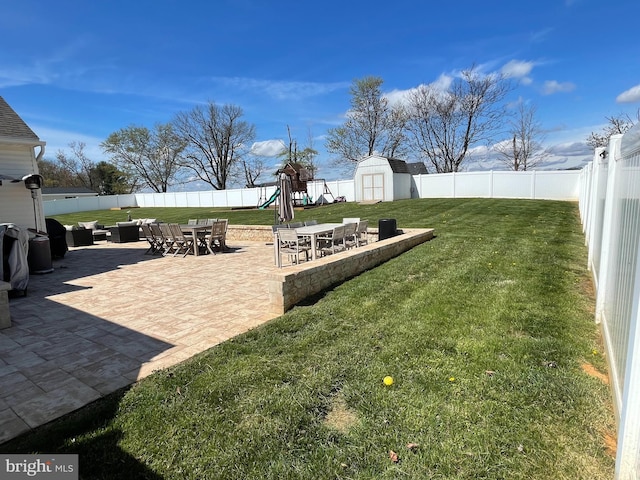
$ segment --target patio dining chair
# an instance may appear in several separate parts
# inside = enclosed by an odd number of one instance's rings
[[[368,220],[363,220],[358,223],[358,226],[356,231],[357,247],[368,244]]]
[[[159,225],[163,238],[163,251],[162,253],[164,257],[169,254],[174,252],[176,248],[176,243],[174,237],[173,239],[173,234],[170,227],[168,223],[161,223]]]
[[[304,225],[307,226],[317,225],[318,223],[318,221],[313,219],[312,220],[308,220],[304,222]]]
[[[278,267],[282,267],[282,263],[281,259],[282,255],[287,255],[289,258],[292,265],[300,263],[300,256],[303,252],[305,255],[305,260],[309,261],[309,254],[311,247],[308,243],[304,243],[297,234],[296,229],[286,228],[278,229],[279,254],[279,258],[277,259]]]
[[[333,228],[333,230],[328,234],[319,236],[317,240],[318,240],[317,250],[319,251],[321,256],[337,253],[345,249],[344,237],[345,225],[341,225]]]
[[[225,243],[226,231],[228,222],[225,218],[217,221],[213,223],[211,233],[205,236],[206,246],[209,251],[215,255],[217,250],[221,252],[225,249],[226,244]]]
[[[140,225],[144,237],[149,244],[149,248],[145,251],[145,255],[148,254],[154,255],[162,252],[161,247],[161,243],[159,244],[151,229],[149,224],[144,223]]]
[[[167,246],[167,241],[163,232],[162,231],[160,224],[153,223],[148,225],[153,236],[155,244],[156,244],[157,252],[164,256],[165,254],[165,250]]]
[[[198,219],[188,219],[188,225],[197,225],[198,223]]]
[[[358,224],[352,222],[344,224],[344,240],[343,244],[346,249],[357,247],[358,242],[357,241],[357,230]]]
[[[186,236],[182,231],[179,224],[175,223],[171,223],[169,226],[174,242],[174,256],[180,253],[183,253],[183,258],[188,254],[194,252],[195,239],[190,236]]]

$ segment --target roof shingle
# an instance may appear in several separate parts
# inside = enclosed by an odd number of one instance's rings
[[[31,129],[9,105],[8,105],[1,95],[0,98],[0,138],[5,137],[15,139],[34,140],[39,141],[38,137]]]

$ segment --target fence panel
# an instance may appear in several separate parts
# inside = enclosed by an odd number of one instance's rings
[[[412,196],[422,198],[454,198],[458,197],[507,198],[534,198],[572,200],[577,199],[577,188],[580,172],[551,171],[547,172],[536,171],[528,172],[490,172],[471,172],[419,175],[413,176]],[[130,195],[87,197],[44,202],[45,215],[54,215],[82,211],[130,207],[255,207],[267,199],[275,188],[266,188],[215,190],[191,192],[141,193]],[[344,180],[307,182],[308,194],[314,202],[323,201],[330,204],[336,197],[345,197],[347,201],[355,201],[355,183],[353,179]]]
[[[591,165],[581,177],[580,207],[582,219],[585,224],[585,235],[589,250],[589,267],[592,272],[597,291],[596,304],[596,320],[601,322],[608,361],[618,425],[618,446],[616,464],[616,479],[637,479],[640,473],[640,313],[640,124],[623,135],[612,136],[607,150],[597,150]]]
[[[420,175],[414,176],[415,181],[418,192],[419,198],[455,198],[455,173],[436,174]]]
[[[493,197],[512,198],[532,198],[532,178],[533,172],[524,172],[514,175],[514,172],[493,172],[493,179],[492,183],[493,187]]]

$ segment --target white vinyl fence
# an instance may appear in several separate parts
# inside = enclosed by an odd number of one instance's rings
[[[470,197],[493,198],[515,198],[569,200],[577,200],[580,171],[528,171],[524,172],[492,171],[483,171],[413,176],[412,198],[463,198]],[[268,200],[275,190],[275,186],[263,188],[197,191],[193,192],[139,193],[127,195],[89,197],[44,201],[44,216],[50,216],[74,212],[129,207],[256,207]],[[336,197],[343,197],[348,201],[355,201],[356,196],[354,180],[325,181],[308,182],[308,194],[314,202],[332,203]]]
[[[616,463],[616,479],[640,479],[640,251],[640,124],[636,126],[624,135],[612,135],[608,148],[597,149],[593,161],[581,171],[579,207],[589,252],[588,262],[596,287],[596,321],[601,323],[608,358],[618,425],[618,447]]]
[[[512,198],[566,200],[578,200],[578,181],[580,177],[580,171],[534,171],[521,172],[505,171],[484,171],[421,175],[413,176],[418,198],[462,198],[466,197],[485,198]]]

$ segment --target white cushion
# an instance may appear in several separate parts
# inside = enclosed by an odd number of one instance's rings
[[[136,226],[139,224],[135,221],[127,221],[125,222],[116,222],[116,225],[119,226]]]
[[[86,222],[78,222],[78,225],[87,229],[96,229],[96,226],[98,222],[96,219],[96,221]]]

